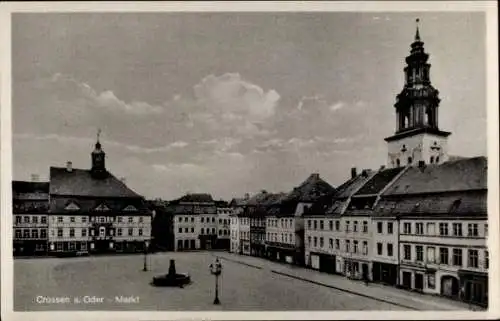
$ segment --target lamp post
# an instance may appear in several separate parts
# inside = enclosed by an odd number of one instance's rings
[[[219,305],[220,303],[220,301],[218,295],[218,279],[221,274],[222,270],[222,266],[220,262],[218,257],[217,257],[214,263],[210,264],[210,271],[215,277],[215,298],[213,304],[215,305]]]
[[[147,264],[147,258],[148,248],[149,242],[146,240],[144,243],[144,260],[143,271],[148,271]]]

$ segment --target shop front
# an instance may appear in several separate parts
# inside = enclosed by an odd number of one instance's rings
[[[462,270],[459,270],[458,273],[462,295],[461,299],[465,302],[487,307],[488,303],[488,274],[484,272],[478,272]]]

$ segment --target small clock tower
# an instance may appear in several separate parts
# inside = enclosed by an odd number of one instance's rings
[[[106,176],[107,172],[105,166],[105,152],[103,151],[99,140],[101,131],[99,128],[97,135],[97,141],[95,145],[95,149],[92,151],[91,155],[92,165],[91,169],[92,175],[96,178],[102,178]]]
[[[429,56],[424,50],[423,43],[420,38],[418,23],[420,19],[417,19],[416,35],[411,47],[410,55],[406,57],[407,65],[404,69],[405,77],[405,84],[401,93],[397,95],[395,104],[396,116],[396,130],[395,134],[384,139],[388,144],[388,167],[391,168],[410,165],[416,165],[421,161],[430,164],[438,164],[448,160],[447,147],[447,138],[452,133],[439,130],[438,123],[439,91],[431,85],[430,76],[430,64],[427,63]]]

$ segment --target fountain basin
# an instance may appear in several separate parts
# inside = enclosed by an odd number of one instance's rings
[[[190,276],[187,274],[182,273],[178,274],[177,273],[173,275],[169,274],[153,277],[152,285],[156,286],[169,287],[182,287],[185,285],[189,284],[191,281]]]

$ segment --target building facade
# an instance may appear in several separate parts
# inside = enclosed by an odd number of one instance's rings
[[[24,256],[47,255],[48,235],[49,193],[49,183],[33,181],[32,182],[20,181],[15,181],[12,183],[13,195],[13,251],[14,256]]]

